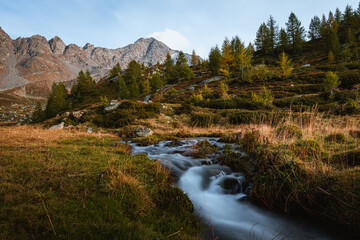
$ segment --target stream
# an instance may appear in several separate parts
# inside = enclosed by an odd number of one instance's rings
[[[188,196],[194,206],[194,214],[200,218],[205,225],[209,227],[207,238],[212,239],[214,234],[214,238],[218,237],[222,240],[231,239],[259,239],[263,240],[272,239],[276,240],[285,239],[337,239],[312,226],[305,224],[298,219],[293,219],[279,215],[253,205],[248,199],[248,195],[249,189],[243,184],[244,176],[241,172],[233,172],[229,167],[220,165],[210,158],[200,159],[196,159],[190,156],[191,147],[201,140],[208,140],[212,145],[216,145],[221,150],[226,144],[219,142],[217,138],[198,138],[189,140],[182,140],[180,145],[174,146],[171,141],[164,141],[155,145],[147,146],[140,146],[134,142],[130,144],[133,148],[133,154],[146,153],[150,159],[157,159],[164,165],[170,168],[178,180],[177,184]],[[235,150],[235,146],[231,145]]]

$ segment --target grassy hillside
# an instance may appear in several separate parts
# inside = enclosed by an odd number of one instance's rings
[[[164,169],[157,161],[151,160],[144,155],[129,156],[130,149],[127,145],[119,144],[116,136],[109,134],[88,134],[75,131],[67,131],[45,130],[35,127],[23,126],[21,127],[1,127],[0,156],[0,239],[102,239],[106,238],[117,239],[162,239],[170,235],[175,239],[198,239],[200,227],[198,220],[192,215],[192,205],[184,194],[178,188],[171,186],[172,181],[168,170]]]

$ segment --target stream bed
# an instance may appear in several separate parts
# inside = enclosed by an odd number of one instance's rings
[[[297,219],[293,219],[279,215],[253,205],[248,199],[249,187],[243,184],[244,178],[244,174],[237,172],[233,172],[229,167],[220,165],[210,158],[198,159],[190,156],[191,148],[198,142],[202,140],[206,140],[215,145],[221,150],[227,144],[219,142],[217,138],[197,138],[189,140],[183,140],[176,144],[171,141],[164,141],[155,145],[147,146],[140,146],[134,142],[130,144],[133,148],[133,154],[146,153],[150,159],[157,159],[164,165],[170,168],[172,172],[178,179],[177,184],[189,197],[194,206],[194,214],[199,217],[204,224],[210,228],[206,238],[214,238],[218,237],[222,240],[233,239],[260,239],[265,240],[272,239],[276,240],[285,239],[338,239],[324,232]]]

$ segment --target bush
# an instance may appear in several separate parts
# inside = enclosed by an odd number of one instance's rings
[[[289,114],[285,113],[270,112],[262,111],[258,111],[240,110],[242,111],[237,111],[229,115],[229,120],[231,124],[248,124],[253,123],[257,124],[258,123],[265,122],[273,125],[283,121],[286,116]]]
[[[261,136],[259,131],[257,130],[252,130],[250,133],[250,131],[245,133],[244,137],[242,141],[244,150],[251,153],[255,151],[258,146],[260,145],[261,141]]]
[[[287,137],[292,138],[296,137],[297,138],[301,138],[302,136],[302,132],[300,127],[296,125],[292,124],[288,124],[290,125],[285,125],[277,128],[275,132],[276,132],[277,135],[285,135]]]
[[[220,116],[216,114],[207,114],[201,113],[197,114],[193,113],[191,114],[191,118],[190,120],[193,126],[205,127],[209,127],[209,126],[218,122],[220,118]]]
[[[304,140],[299,140],[295,142],[294,147],[294,152],[300,157],[304,158],[308,158],[312,160],[317,159],[321,156],[322,151],[322,147],[321,146],[316,140],[308,139],[302,139]]]
[[[328,135],[327,135],[324,140],[327,142],[346,143],[349,142],[351,139],[351,137],[343,133],[333,133]]]
[[[341,83],[340,86],[342,88],[350,89],[354,87],[354,85],[359,84],[360,84],[360,74],[357,72],[344,72],[339,75],[339,79]]]

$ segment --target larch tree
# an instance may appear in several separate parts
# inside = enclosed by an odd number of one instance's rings
[[[199,65],[199,59],[196,54],[195,50],[192,51],[191,61],[191,65],[194,66],[195,66]]]
[[[291,75],[292,71],[293,71],[293,67],[291,65],[291,61],[285,53],[286,52],[282,52],[279,57],[279,61],[277,62],[279,65],[279,76],[283,78],[286,78]]]
[[[222,58],[221,62],[222,68],[224,71],[224,75],[228,76],[230,71],[230,66],[231,66],[234,59],[233,50],[232,52],[232,47],[229,40],[226,38],[223,43],[222,48]]]

